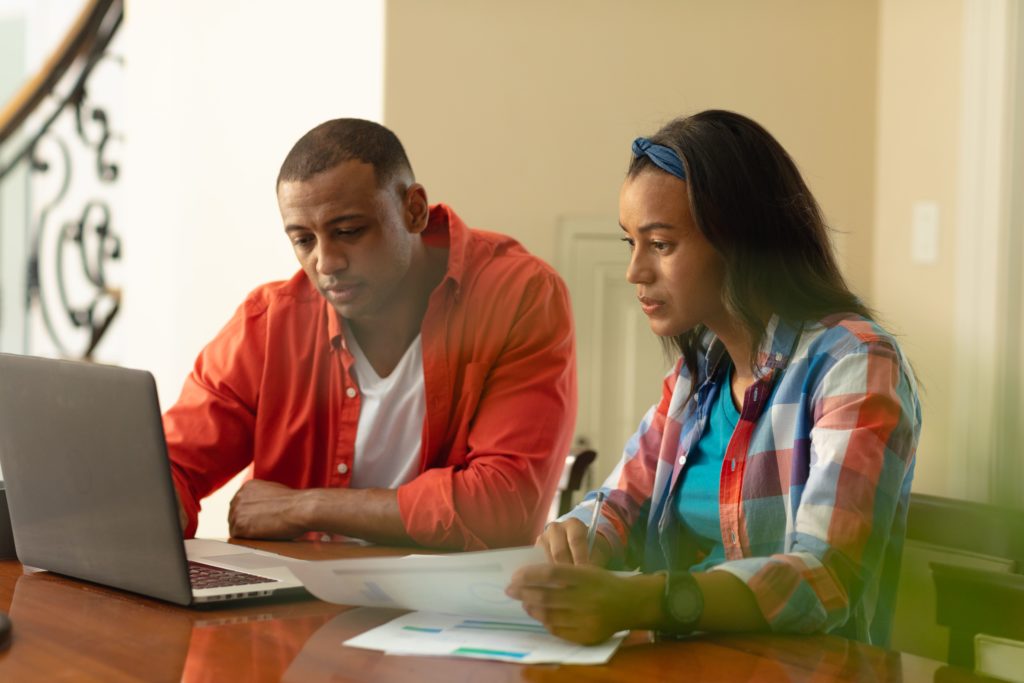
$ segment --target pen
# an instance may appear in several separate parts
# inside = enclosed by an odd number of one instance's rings
[[[596,537],[597,525],[599,519],[601,507],[605,498],[605,491],[599,491],[596,499],[592,518],[588,529],[587,536],[588,561],[592,553]]]

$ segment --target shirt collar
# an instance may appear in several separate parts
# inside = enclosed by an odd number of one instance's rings
[[[444,204],[437,204],[430,207],[427,227],[422,234],[423,243],[430,248],[448,249],[448,255],[446,272],[441,285],[451,281],[457,293],[461,285],[465,270],[469,233],[468,227],[450,207]]]
[[[755,380],[760,380],[775,370],[785,368],[788,364],[802,330],[802,325],[795,325],[781,318],[777,315],[773,315],[766,326],[764,335],[756,355],[756,365],[754,369]],[[709,330],[702,341],[707,350],[705,356],[706,378],[713,378],[718,370],[718,366],[726,352],[724,344]]]
[[[424,244],[433,249],[448,249],[446,272],[440,286],[447,286],[447,282],[451,281],[457,297],[463,280],[469,236],[469,229],[452,208],[444,204],[435,204],[430,207],[427,227],[421,234]],[[347,347],[340,317],[328,301],[319,294],[328,317],[327,330],[329,342],[335,349]]]
[[[334,350],[342,349],[347,350],[347,345],[344,333],[343,323],[340,316],[330,303],[321,295],[322,303],[327,316],[327,329],[329,342]]]

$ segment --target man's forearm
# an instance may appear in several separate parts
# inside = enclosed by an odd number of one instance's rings
[[[396,491],[391,489],[333,489],[320,488],[304,491],[301,512],[303,526],[311,530],[329,532],[358,538],[377,543],[408,544],[413,541],[408,535],[400,514]]]

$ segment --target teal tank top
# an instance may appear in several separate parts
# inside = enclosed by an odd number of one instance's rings
[[[699,548],[707,554],[704,560],[692,567],[690,571],[701,571],[723,562],[725,558],[720,522],[719,497],[721,470],[728,445],[739,419],[739,412],[732,399],[731,382],[733,371],[732,367],[723,373],[705,430],[696,446],[688,456],[677,491],[674,505],[677,518],[695,540]]]

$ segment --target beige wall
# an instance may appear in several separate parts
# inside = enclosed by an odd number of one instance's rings
[[[769,128],[796,158],[832,223],[846,233],[838,239],[853,286],[866,293],[871,275],[875,137],[877,2],[820,2],[816,0],[707,2],[670,0],[614,1],[525,0],[509,3],[468,0],[388,0],[386,24],[384,120],[404,141],[420,180],[425,183],[433,200],[450,202],[470,224],[513,234],[544,259],[554,260],[556,218],[566,214],[607,215],[610,230],[615,230],[617,194],[634,136],[652,132],[671,117],[708,108],[729,108],[748,114]]]
[[[834,227],[842,264],[852,284],[900,337],[923,382],[924,421],[915,490],[947,495],[954,284],[953,237],[960,116],[963,0],[880,0],[876,2],[736,1],[715,3],[647,0],[628,3],[524,0],[513,4],[468,0],[389,0],[386,21],[385,120],[402,138],[433,199],[451,202],[471,224],[511,233],[544,258],[554,260],[556,219],[565,214],[607,215],[613,231],[617,194],[633,136],[652,131],[671,116],[713,107],[736,109],[764,123],[793,154]],[[910,258],[912,203],[919,200],[935,200],[940,206],[939,260],[933,265],[915,265]]]
[[[914,485],[916,491],[944,495],[951,493],[947,476],[952,436],[953,346],[955,286],[954,253],[957,183],[957,156],[960,139],[963,32],[963,0],[882,0],[880,7],[878,129],[873,285],[873,302],[887,325],[899,335],[923,385],[921,393],[924,421]],[[937,201],[940,209],[940,236],[937,262],[926,266],[910,262],[912,203],[921,200]]]

